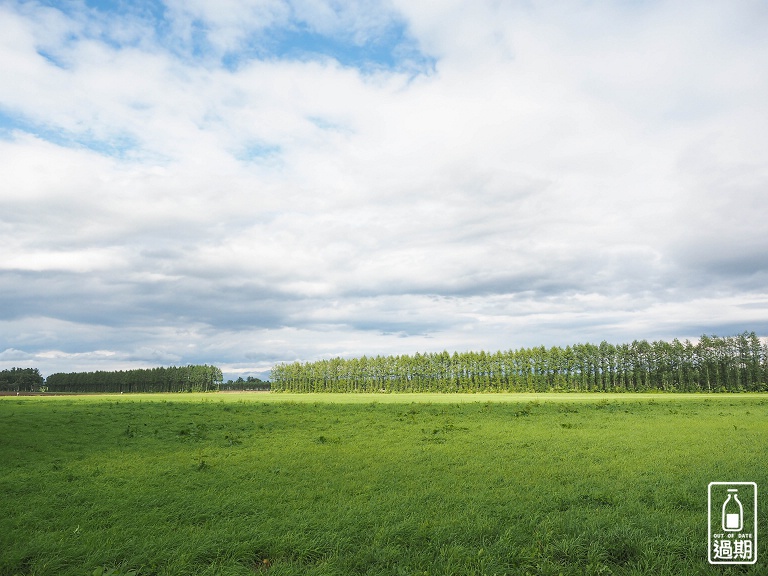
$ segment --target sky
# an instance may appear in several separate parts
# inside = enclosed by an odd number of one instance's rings
[[[531,346],[726,336],[751,330],[768,337],[768,4],[762,0],[716,1],[359,0],[86,0],[34,1],[0,0],[0,368],[33,367],[52,373],[208,363],[221,367],[226,378],[267,375],[275,363],[436,351],[505,350]]]

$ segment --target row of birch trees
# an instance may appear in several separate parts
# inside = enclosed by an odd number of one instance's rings
[[[444,392],[653,391],[768,391],[768,346],[753,332],[730,337],[704,336],[697,342],[635,341],[630,344],[578,344],[564,347],[538,347],[494,352],[441,352],[410,355],[328,359],[315,362],[276,364],[271,373],[271,391],[300,392]]]
[[[149,369],[137,369],[121,371],[108,371],[61,373],[50,374],[46,380],[47,392],[78,392],[82,393],[95,392],[198,392],[218,390],[223,382],[223,376],[219,367],[206,365],[190,365],[181,367],[161,367]]]

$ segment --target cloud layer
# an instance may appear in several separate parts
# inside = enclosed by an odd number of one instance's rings
[[[768,10],[761,3],[655,2],[608,5],[602,3],[382,2],[347,4],[327,1],[179,2],[137,2],[118,13],[84,3],[1,2],[0,8],[0,105],[0,366],[29,365],[51,372],[206,362],[220,365],[227,374],[265,374],[274,362],[430,350],[505,349],[531,345],[687,337],[753,330],[768,336],[768,195]]]

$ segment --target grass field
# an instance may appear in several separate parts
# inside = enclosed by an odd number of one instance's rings
[[[768,486],[768,395],[380,395],[186,394],[162,395],[0,398],[0,576],[120,574],[156,575],[451,574],[619,575],[768,574],[768,551],[758,538],[758,563],[753,566],[720,567],[707,564],[707,484],[712,481],[755,481],[760,491]],[[764,504],[760,502],[758,531],[768,526]]]

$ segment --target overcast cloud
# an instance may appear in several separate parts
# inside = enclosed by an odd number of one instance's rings
[[[275,362],[331,357],[557,345],[698,337],[703,333],[725,336],[749,329],[768,336],[768,6],[762,1],[525,2],[270,0],[0,2],[0,367],[31,366],[50,372],[206,363],[219,365],[227,376],[266,375]]]

